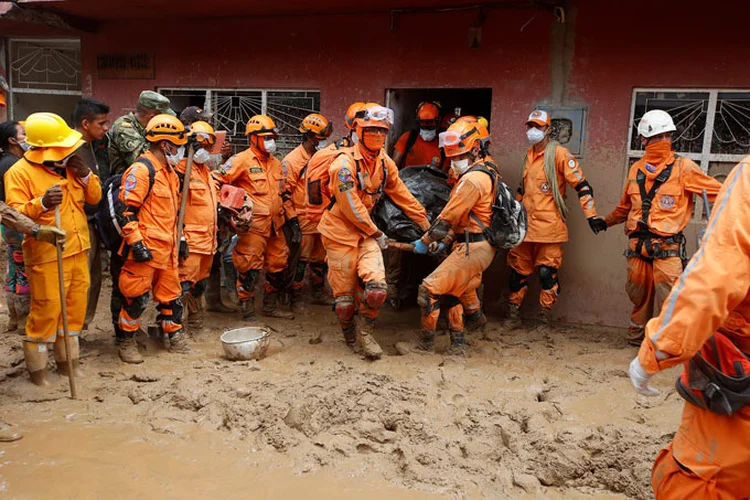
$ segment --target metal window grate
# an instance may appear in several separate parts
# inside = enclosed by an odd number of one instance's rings
[[[59,93],[80,94],[81,82],[80,41],[69,39],[36,40],[28,39],[11,39],[9,44],[10,66],[10,85],[14,92],[23,93]]]

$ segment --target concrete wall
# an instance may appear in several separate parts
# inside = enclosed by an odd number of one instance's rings
[[[549,11],[488,9],[479,49],[467,48],[467,29],[476,18],[473,12],[400,16],[392,33],[390,15],[300,17],[201,21],[121,22],[101,25],[97,34],[82,34],[83,92],[110,103],[115,114],[133,106],[140,90],[157,86],[320,89],[322,113],[334,118],[339,126],[346,107],[355,100],[383,102],[387,88],[492,88],[492,135],[494,154],[504,170],[505,181],[515,187],[520,175],[520,159],[526,146],[523,123],[528,112],[537,104],[588,106],[589,116],[582,168],[594,187],[599,212],[607,214],[619,200],[625,170],[631,96],[633,87],[721,87],[750,88],[750,72],[743,25],[750,8],[739,2],[722,2],[722,10],[670,2],[577,0],[568,5],[565,24],[557,24]],[[569,200],[571,242],[565,245],[565,261],[561,272],[562,294],[556,313],[565,321],[626,326],[630,305],[624,291],[625,263],[622,252],[627,242],[619,227],[595,238],[590,232],[573,195]],[[95,62],[97,53],[146,50],[156,53],[156,80],[97,80]],[[485,279],[489,310],[498,309],[505,291],[505,260],[498,258]],[[529,313],[535,311],[535,284],[527,301]]]

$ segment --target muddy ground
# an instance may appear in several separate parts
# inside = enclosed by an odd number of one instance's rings
[[[659,398],[644,398],[633,393],[625,369],[637,350],[625,344],[623,331],[562,328],[548,335],[527,329],[504,333],[493,317],[484,333],[469,335],[469,358],[446,357],[447,336],[439,337],[437,355],[396,354],[395,342],[413,342],[418,332],[418,309],[397,313],[385,307],[375,334],[387,352],[381,361],[369,362],[352,355],[339,335],[333,313],[327,307],[311,306],[297,321],[267,320],[274,331],[268,356],[259,362],[231,362],[224,359],[218,337],[225,329],[243,325],[236,315],[207,314],[208,331],[195,336],[188,355],[169,354],[147,341],[146,362],[139,366],[120,363],[109,327],[107,287],[94,324],[83,337],[85,378],[78,382],[79,400],[69,400],[67,380],[53,370],[51,390],[33,387],[24,368],[20,335],[0,335],[0,418],[18,425],[27,436],[16,443],[0,444],[0,492],[9,498],[100,498],[109,496],[186,498],[202,496],[246,499],[251,491],[264,498],[384,498],[466,497],[471,498],[650,498],[650,467],[659,449],[671,439],[678,424],[682,403],[673,388],[676,370],[657,376],[654,385],[663,391]],[[307,341],[321,331],[325,342],[313,346]]]

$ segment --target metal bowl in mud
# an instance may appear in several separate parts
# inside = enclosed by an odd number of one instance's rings
[[[230,360],[259,360],[265,355],[270,343],[270,335],[267,329],[259,327],[244,327],[242,328],[229,330],[222,334],[220,338],[226,357]]]

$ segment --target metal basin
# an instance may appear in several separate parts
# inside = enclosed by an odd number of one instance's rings
[[[229,330],[222,334],[220,338],[226,357],[230,360],[259,360],[264,356],[270,343],[270,337],[269,332],[266,328],[258,327],[244,327],[242,328]]]

